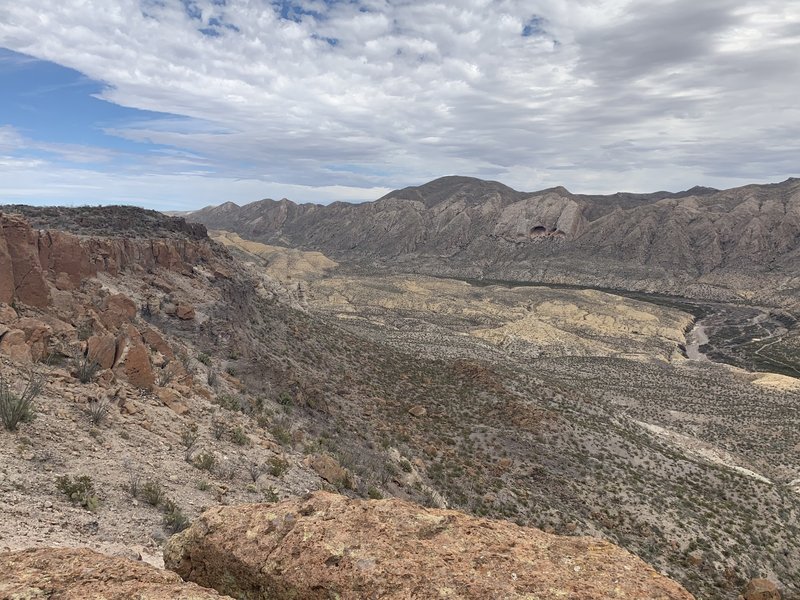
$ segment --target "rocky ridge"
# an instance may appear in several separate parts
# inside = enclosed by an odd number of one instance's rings
[[[600,196],[573,194],[561,187],[523,194],[496,182],[460,177],[445,177],[423,185],[395,191],[376,201],[362,204],[334,203],[326,206],[267,200],[240,206],[231,203],[190,213],[189,219],[216,229],[228,230],[254,241],[323,252],[335,260],[358,266],[363,273],[377,268],[444,276],[590,285],[622,289],[666,292],[685,296],[720,299],[766,298],[775,303],[795,303],[800,283],[800,178],[769,185],[751,185],[729,190],[698,188],[679,193],[627,194]]]
[[[693,596],[628,553],[606,542],[589,538],[556,536],[507,522],[479,519],[454,511],[425,509],[400,500],[352,500],[321,491],[303,499],[293,499],[273,506],[255,505],[216,508],[206,512],[187,530],[171,538],[165,550],[165,564],[184,578],[241,599],[270,598],[276,600],[303,598],[308,600],[377,598],[396,600],[411,598],[458,598],[466,600],[539,598],[543,600],[562,598],[589,600],[611,599],[691,600]]]

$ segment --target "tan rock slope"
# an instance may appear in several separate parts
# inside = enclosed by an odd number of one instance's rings
[[[282,281],[313,279],[322,276],[331,270],[336,268],[338,264],[319,252],[298,250],[281,246],[269,245],[244,239],[234,233],[223,231],[213,231],[208,233],[214,241],[222,244],[228,248],[238,250],[255,255],[266,261],[265,271],[268,275]]]
[[[114,600],[207,600],[225,598],[212,590],[203,589],[192,583],[183,582],[175,573],[158,569],[144,563],[122,558],[106,556],[87,549],[44,548],[14,552],[0,553],[0,600],[35,600],[39,599],[66,600],[86,600],[91,599]]]
[[[320,491],[303,499],[294,499],[275,505],[248,505],[210,509],[186,531],[171,538],[165,551],[165,565],[187,579],[239,598],[314,599],[408,598],[513,599],[548,599],[563,598],[585,600],[619,598],[659,600],[694,598],[679,585],[655,572],[641,560],[610,543],[586,537],[562,537],[500,521],[476,518],[455,511],[426,509],[400,500],[361,501]]]

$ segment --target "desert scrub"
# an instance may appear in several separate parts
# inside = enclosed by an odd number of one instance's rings
[[[99,506],[99,500],[94,493],[94,485],[91,479],[88,475],[81,475],[73,478],[68,475],[64,475],[56,478],[56,485],[58,489],[68,497],[70,501],[83,507],[91,511],[95,511]]]
[[[189,520],[184,514],[179,506],[172,499],[165,498],[160,505],[163,515],[163,523],[165,528],[172,533],[177,533],[186,529],[189,525]]]
[[[159,506],[166,498],[166,493],[158,480],[147,480],[141,487],[139,494],[144,501],[153,506]]]
[[[241,427],[237,425],[237,427],[230,431],[230,439],[234,444],[242,446],[246,446],[250,444],[250,439]]]
[[[86,411],[92,424],[95,426],[99,426],[104,422],[110,411],[110,403],[106,398],[98,400],[93,400],[89,402]]]
[[[97,362],[93,356],[81,354],[75,358],[74,374],[82,384],[85,384],[91,382],[101,368],[101,365]]]
[[[213,453],[207,452],[202,452],[194,458],[193,464],[196,468],[207,471],[211,471],[216,464],[216,458]]]
[[[21,392],[15,392],[4,376],[0,375],[0,418],[5,429],[9,431],[16,431],[20,423],[26,423],[32,421],[35,415],[34,401],[40,394],[44,388],[45,382],[44,377],[37,373],[30,372],[27,377],[27,381]]]
[[[275,456],[270,458],[269,463],[269,473],[274,477],[279,477],[283,475],[289,468],[289,463],[284,459],[280,457]]]

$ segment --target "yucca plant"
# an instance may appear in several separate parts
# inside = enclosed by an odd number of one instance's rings
[[[16,431],[20,423],[30,422],[35,417],[35,410],[34,401],[44,389],[45,381],[42,375],[31,371],[27,377],[27,381],[21,392],[15,391],[5,377],[0,374],[0,420],[7,431]]]

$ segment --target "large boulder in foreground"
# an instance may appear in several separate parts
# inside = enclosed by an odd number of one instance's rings
[[[313,600],[379,598],[386,600],[416,598],[485,599],[611,599],[688,600],[694,598],[678,584],[662,576],[630,553],[609,543],[592,538],[556,536],[507,522],[476,518],[455,511],[427,509],[396,499],[373,501],[355,500],[319,491],[304,498],[290,500],[274,505],[220,506],[205,512],[190,528],[170,539],[164,552],[165,565],[186,579],[240,599]]]
[[[225,598],[212,590],[205,590],[194,584],[184,582],[172,572],[160,570],[145,563],[117,557],[106,556],[84,548],[41,548],[12,552],[0,553],[0,599],[29,600],[47,599],[70,600],[102,599],[107,600],[208,600]]]

